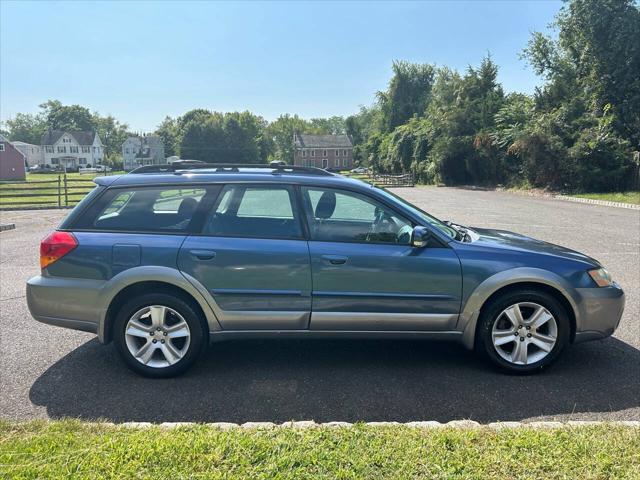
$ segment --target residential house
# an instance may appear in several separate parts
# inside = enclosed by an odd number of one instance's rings
[[[312,166],[332,170],[348,170],[353,168],[353,145],[351,139],[346,135],[311,135],[294,133],[294,165],[301,166]]]
[[[28,168],[42,164],[43,159],[41,146],[27,143],[20,141],[14,141],[10,142],[25,156]]]
[[[0,135],[0,180],[26,180],[25,156],[14,146],[4,136]]]
[[[125,170],[129,171],[140,166],[147,165],[167,164],[164,152],[164,145],[161,137],[156,135],[145,135],[143,136],[133,136],[126,139],[122,146],[123,165]]]
[[[104,146],[101,141],[99,135],[93,131],[72,131],[50,130],[42,137],[42,150],[43,156],[42,165],[46,167],[73,170],[83,167],[95,167],[96,164],[101,164],[104,159]]]

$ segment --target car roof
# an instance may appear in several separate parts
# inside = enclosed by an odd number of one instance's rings
[[[288,184],[348,187],[355,189],[373,189],[372,184],[335,174],[320,175],[301,172],[271,171],[258,172],[249,170],[245,171],[224,172],[208,171],[204,169],[169,172],[115,175],[98,177],[94,179],[96,184],[108,187],[202,184],[237,183],[251,183]]]

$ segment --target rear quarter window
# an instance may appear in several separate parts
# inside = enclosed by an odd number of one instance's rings
[[[107,230],[141,232],[181,232],[188,231],[200,204],[207,193],[206,189],[202,187],[188,187],[176,189],[175,187],[137,187],[135,188],[120,188],[107,190],[81,218],[74,227],[85,230]]]

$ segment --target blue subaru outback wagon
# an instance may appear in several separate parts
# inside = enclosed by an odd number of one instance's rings
[[[314,168],[282,165],[212,165],[187,162],[177,166],[144,166],[127,175],[97,178],[95,188],[41,244],[41,274],[27,281],[27,300],[34,319],[45,323],[96,333],[101,343],[114,342],[127,365],[142,375],[165,378],[184,372],[210,342],[227,338],[288,337],[414,338],[455,340],[480,352],[500,368],[517,373],[537,372],[552,363],[569,344],[611,336],[621,319],[625,295],[599,262],[578,252],[511,232],[465,227],[437,219],[383,189]]]

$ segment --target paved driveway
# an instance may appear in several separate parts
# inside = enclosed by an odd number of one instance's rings
[[[2,213],[2,220],[16,222],[17,230],[0,233],[1,290],[0,345],[0,416],[10,419],[74,417],[118,421],[281,421],[294,420],[393,421],[471,419],[481,421],[543,419],[640,419],[640,211],[580,204],[503,193],[441,188],[397,189],[399,193],[431,213],[463,224],[509,229],[580,250],[603,261],[627,292],[627,307],[620,327],[613,338],[572,347],[556,365],[541,376],[521,377],[501,375],[456,344],[404,341],[252,341],[218,344],[184,377],[167,380],[148,380],[130,373],[119,360],[112,345],[100,346],[92,335],[39,324],[29,317],[24,297],[24,280],[38,272],[38,242],[59,220],[65,212]]]

